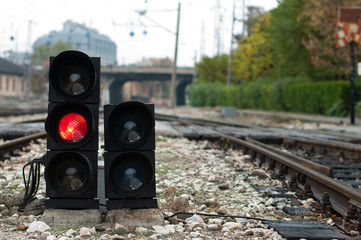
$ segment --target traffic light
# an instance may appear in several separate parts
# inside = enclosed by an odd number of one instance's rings
[[[49,80],[49,92],[48,115],[45,123],[45,127],[47,132],[47,154],[45,171],[46,189],[46,208],[82,209],[99,208],[99,202],[97,198],[98,138],[99,107],[100,91],[100,58],[91,58],[82,52],[76,51],[66,51],[59,54],[55,57],[50,57]]]
[[[117,105],[104,105],[104,132],[105,144],[104,148],[105,190],[105,196],[107,199],[107,209],[134,208],[157,208],[156,192],[155,187],[155,157],[154,153],[155,147],[155,134],[154,105],[133,101],[121,103]]]

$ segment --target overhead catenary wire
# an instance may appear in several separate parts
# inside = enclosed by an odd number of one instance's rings
[[[157,26],[170,33],[174,35],[177,33],[175,33],[166,27],[158,23],[145,15],[142,15],[143,17],[147,19],[147,20],[151,22]]]

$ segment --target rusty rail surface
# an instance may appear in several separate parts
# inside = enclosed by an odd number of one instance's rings
[[[361,161],[361,146],[358,144],[349,143],[336,141],[332,141],[323,139],[316,139],[312,138],[302,139],[283,136],[278,137],[282,138],[285,145],[290,147],[291,146],[302,146],[306,148],[317,150],[320,152],[335,152],[345,157],[352,156],[358,160]]]
[[[339,181],[332,178],[332,171],[328,168],[304,159],[298,157],[291,154],[280,151],[250,138],[243,140],[230,136],[225,135],[219,132],[215,131],[223,141],[242,148],[244,152],[250,154],[251,158],[268,168],[273,170],[278,177],[288,180],[289,189],[296,191],[300,197],[313,197],[320,201],[314,210],[321,213],[329,213],[331,214],[336,212],[343,217],[339,217],[333,214],[333,219],[339,227],[347,232],[354,231],[361,233],[361,191],[356,190],[343,184]],[[209,125],[206,121],[202,120],[182,118],[169,116],[162,116],[161,119],[169,121],[176,121],[182,124],[190,124]],[[352,151],[360,149],[352,145],[335,143],[331,145],[332,141],[320,141],[315,139],[308,144],[316,142],[324,144],[323,147],[333,148],[334,146],[338,152],[343,146]],[[302,140],[305,145],[309,140]]]
[[[19,144],[20,145],[26,144],[32,140],[39,138],[45,138],[47,134],[46,134],[45,130],[44,132],[41,132],[33,134],[19,138],[0,144],[0,159],[4,159],[4,155],[9,152],[13,151],[15,149],[19,148]]]
[[[295,161],[305,166],[313,169],[317,171],[330,177],[333,177],[333,174],[332,169],[326,166],[321,165],[297,156],[280,150],[278,149],[262,143],[253,139],[249,138],[246,138],[246,141],[257,145],[261,147],[269,150],[278,154],[282,155]]]

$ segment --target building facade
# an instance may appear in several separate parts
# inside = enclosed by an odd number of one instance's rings
[[[0,58],[0,96],[1,100],[10,99],[23,99],[26,97],[27,89],[26,82],[24,77],[25,73],[25,69],[20,66],[13,63],[2,58]]]
[[[75,50],[81,51],[85,53],[91,57],[101,57],[101,65],[116,65],[117,55],[116,57],[117,48],[116,44],[107,36],[100,34],[97,30],[93,29],[87,27],[83,24],[76,23],[70,20],[68,20],[64,23],[62,31],[52,31],[48,34],[41,37],[36,40],[33,47],[43,44],[51,45],[59,41],[70,42]]]

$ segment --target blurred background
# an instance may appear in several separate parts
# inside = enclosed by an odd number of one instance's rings
[[[146,0],[124,1],[106,0],[99,2],[61,0],[50,3],[44,0],[24,0],[5,1],[0,20],[0,107],[21,107],[46,106],[48,97],[48,79],[49,57],[70,49],[82,51],[92,57],[101,57],[101,104],[116,103],[127,100],[139,100],[153,103],[160,107],[171,106],[171,93],[175,92],[175,105],[210,106],[234,106],[238,108],[285,111],[341,116],[350,115],[350,88],[351,68],[357,69],[357,63],[360,58],[358,47],[359,31],[355,30],[353,38],[344,40],[338,33],[344,28],[334,20],[339,18],[339,9],[343,6],[360,7],[361,1],[295,0],[218,0],[176,1]],[[356,116],[361,114],[361,87],[357,70],[354,77],[354,87]],[[361,19],[356,10],[353,19]],[[352,64],[351,47],[354,53]]]

